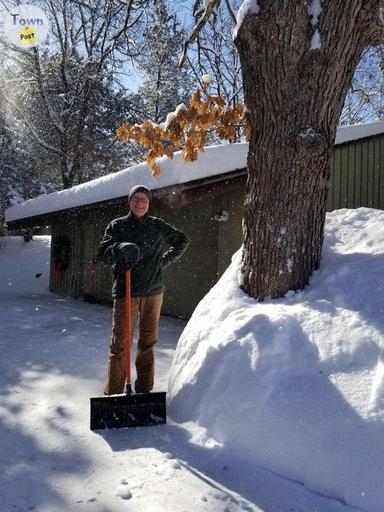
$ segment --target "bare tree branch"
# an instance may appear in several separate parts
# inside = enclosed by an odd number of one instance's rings
[[[229,13],[233,21],[234,25],[236,25],[237,21],[236,14],[233,8],[230,0],[225,0],[226,5]]]
[[[186,58],[187,52],[190,46],[196,39],[198,35],[203,28],[207,22],[209,18],[216,8],[219,8],[221,0],[209,0],[205,5],[205,9],[196,23],[189,37],[184,44],[183,51],[182,55],[179,62],[179,67],[182,67],[185,62]]]

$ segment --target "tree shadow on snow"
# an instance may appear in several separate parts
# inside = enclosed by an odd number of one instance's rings
[[[65,485],[60,490],[60,481],[77,473],[82,474],[88,466],[88,460],[79,450],[71,449],[62,449],[43,447],[38,432],[38,424],[35,429],[36,437],[27,432],[20,426],[0,418],[0,496],[1,510],[8,511],[15,510],[24,511],[33,510],[37,511],[42,510],[73,510],[73,504],[67,499]],[[6,418],[11,416],[16,412],[11,409],[7,414],[5,410]],[[30,421],[33,425],[33,415]]]
[[[0,302],[0,393],[0,509],[5,511],[76,510],[76,503],[70,503],[67,488],[67,479],[76,475],[83,476],[92,461],[88,458],[74,432],[77,416],[83,415],[89,423],[88,403],[90,399],[85,391],[84,404],[79,392],[74,393],[74,383],[91,381],[96,379],[98,366],[105,372],[105,350],[98,356],[97,342],[109,327],[103,318],[104,312],[102,308],[97,308],[48,295],[25,299],[9,298]],[[79,505],[88,499],[79,497]],[[91,361],[90,365],[84,365],[84,361]]]
[[[0,360],[0,510],[32,510],[74,510],[89,506],[93,509],[98,508],[94,493],[91,497],[86,494],[96,489],[82,489],[76,502],[74,496],[69,496],[66,487],[69,478],[83,478],[94,462],[84,449],[83,439],[93,434],[89,431],[89,397],[101,395],[106,373],[108,348],[111,331],[112,308],[105,306],[85,304],[75,300],[51,295],[38,295],[29,298],[11,297],[0,299],[0,350],[3,355]],[[164,340],[163,350],[174,350],[175,340]],[[86,431],[78,432],[79,426]]]

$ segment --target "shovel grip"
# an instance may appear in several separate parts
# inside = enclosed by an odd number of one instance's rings
[[[126,327],[125,331],[126,337],[126,377],[127,389],[130,388],[131,382],[131,346],[132,342],[131,335],[132,329],[131,306],[131,275],[130,271],[126,271],[125,278],[126,283],[125,298],[125,323]]]

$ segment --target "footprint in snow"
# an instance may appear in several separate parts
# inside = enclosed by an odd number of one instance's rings
[[[119,487],[116,493],[116,496],[121,498],[127,500],[132,498],[132,493],[130,489],[126,487],[128,485],[128,483],[127,479],[123,478],[120,479],[120,484],[125,487]]]
[[[122,498],[120,499],[128,500],[132,498],[132,494],[131,490],[125,487],[121,487],[117,489],[116,496]]]

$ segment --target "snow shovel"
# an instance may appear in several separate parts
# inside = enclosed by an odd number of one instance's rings
[[[132,340],[131,339],[131,302],[130,279],[130,270],[125,273],[126,279],[126,305],[125,310],[126,332],[126,385],[125,394],[100,397],[90,399],[91,412],[90,425],[91,430],[95,430],[107,428],[121,428],[147,426],[153,426],[166,423],[166,393],[162,392],[139,394],[133,394],[131,387],[131,379],[130,356]]]

